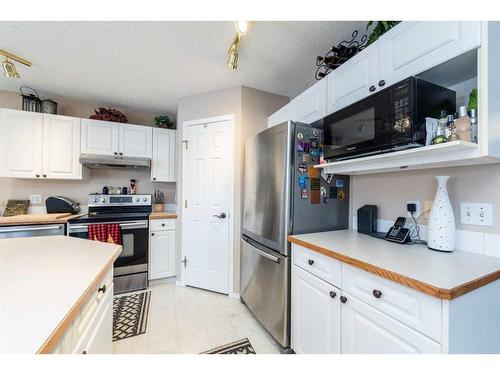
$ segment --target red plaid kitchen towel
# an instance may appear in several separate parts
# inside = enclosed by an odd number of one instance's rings
[[[119,224],[108,224],[106,225],[107,229],[107,242],[116,244],[121,245],[122,243],[121,233],[121,229]]]
[[[88,226],[88,239],[96,241],[106,242],[107,238],[107,231],[106,224],[92,224]]]

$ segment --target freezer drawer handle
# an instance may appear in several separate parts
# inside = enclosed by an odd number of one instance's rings
[[[254,247],[253,251],[254,250],[260,255],[266,258],[271,260],[276,263],[279,263],[280,261],[280,259],[279,258],[268,253],[258,249]]]

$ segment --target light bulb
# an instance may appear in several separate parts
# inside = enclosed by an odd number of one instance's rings
[[[248,21],[236,21],[235,24],[236,29],[238,33],[243,34],[244,34],[247,32],[248,28]]]

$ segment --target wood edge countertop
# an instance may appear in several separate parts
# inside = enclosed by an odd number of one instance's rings
[[[78,314],[89,300],[91,296],[95,291],[95,290],[105,277],[109,269],[113,267],[113,263],[118,257],[121,252],[121,247],[120,250],[115,252],[113,256],[100,271],[93,281],[80,297],[63,319],[37,352],[37,354],[49,354],[56,348],[68,328]]]
[[[177,214],[173,212],[152,212],[149,217],[150,220],[163,219],[175,219],[177,218]]]
[[[4,217],[0,217],[0,226],[28,225],[45,224],[64,224],[68,222],[68,220],[85,215],[82,213],[77,214],[65,213],[57,213],[55,214],[29,214],[10,216]]]
[[[451,300],[490,283],[500,279],[500,270],[475,279],[450,289],[441,288],[406,276],[374,265],[339,253],[334,251],[288,235],[288,241],[324,255],[335,259],[376,275],[416,290],[431,296],[446,300]]]

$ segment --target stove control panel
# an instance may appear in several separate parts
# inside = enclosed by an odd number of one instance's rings
[[[88,203],[89,207],[116,206],[147,206],[152,204],[152,195],[111,195],[91,194],[88,198]]]

